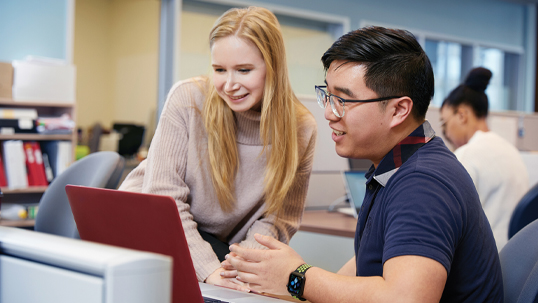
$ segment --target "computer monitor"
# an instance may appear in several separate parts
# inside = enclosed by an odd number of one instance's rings
[[[344,171],[343,174],[344,183],[346,191],[346,196],[349,203],[349,207],[339,209],[339,211],[347,214],[352,215],[356,218],[358,217],[358,214],[362,205],[366,191],[366,186],[365,184],[366,180],[365,175],[366,171],[352,170],[348,171]]]
[[[143,126],[133,124],[121,123],[113,123],[113,129],[122,135],[118,143],[118,154],[125,156],[131,156],[136,154],[141,146],[143,142],[145,127]]]
[[[48,303],[117,303],[130,302],[145,303],[150,302],[169,303],[171,298],[172,259],[168,256],[116,247],[10,227],[0,226],[0,303],[29,303],[33,302]]]
[[[348,159],[349,163],[349,170],[356,171],[368,171],[369,169],[372,165],[372,161],[365,159],[352,159],[350,158]]]

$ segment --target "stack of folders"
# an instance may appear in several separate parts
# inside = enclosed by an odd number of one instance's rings
[[[0,186],[6,186],[10,189],[15,189],[26,188],[30,186],[46,186],[52,181],[54,177],[62,173],[68,166],[72,158],[71,151],[71,142],[67,141],[55,141],[43,142],[41,146],[37,141],[29,141],[25,142],[18,140],[3,141],[3,159],[0,160]],[[1,174],[4,170],[5,175]]]
[[[28,133],[37,133],[36,122],[38,115],[37,110],[33,108],[0,108],[0,134]]]

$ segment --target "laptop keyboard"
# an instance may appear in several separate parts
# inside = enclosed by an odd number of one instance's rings
[[[204,303],[228,303],[228,301],[224,301],[216,299],[205,297],[203,297],[204,301]]]

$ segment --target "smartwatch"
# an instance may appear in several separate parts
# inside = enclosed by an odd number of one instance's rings
[[[312,266],[308,264],[304,264],[299,266],[295,271],[290,274],[288,283],[287,287],[288,291],[293,297],[302,301],[307,300],[302,297],[305,285],[306,278],[305,277],[305,273],[308,269],[312,267]]]

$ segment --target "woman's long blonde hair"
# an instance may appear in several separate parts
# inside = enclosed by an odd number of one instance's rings
[[[289,80],[284,45],[279,23],[273,13],[266,9],[257,7],[250,7],[242,9],[230,9],[217,20],[210,33],[210,47],[218,39],[232,35],[248,40],[255,44],[261,53],[266,65],[266,77],[262,104],[260,134],[264,147],[262,152],[268,153],[264,179],[264,192],[267,213],[277,214],[282,210],[285,198],[293,184],[299,163],[297,131],[298,117],[302,117],[306,109],[299,101],[293,92]],[[203,118],[208,137],[208,150],[212,180],[221,208],[226,211],[232,210],[235,204],[234,183],[239,161],[236,139],[236,127],[233,112],[217,93],[215,87],[210,84],[203,110]]]

